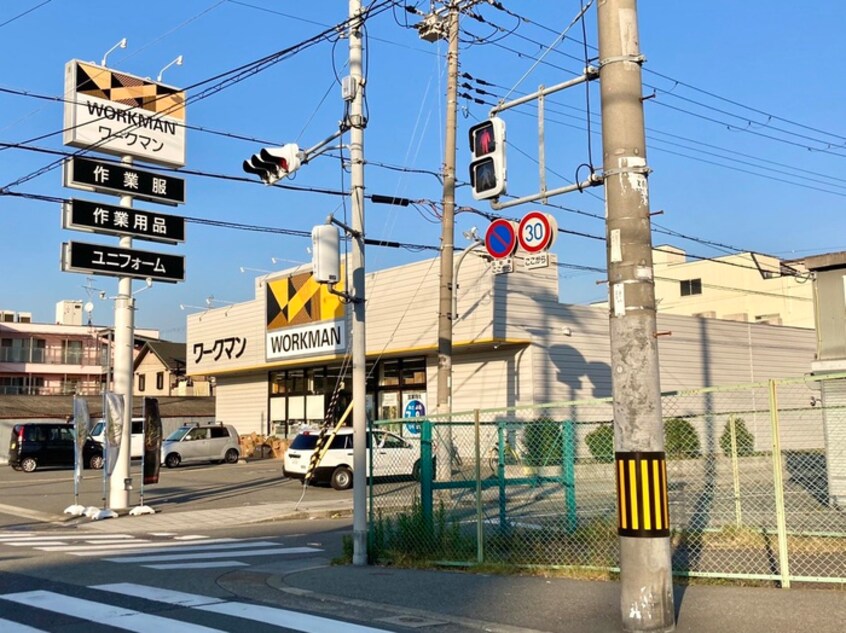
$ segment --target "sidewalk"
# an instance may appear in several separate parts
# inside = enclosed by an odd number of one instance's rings
[[[279,589],[349,606],[383,607],[386,611],[426,620],[449,622],[496,633],[593,633],[621,631],[619,583],[520,576],[493,576],[458,572],[346,566],[303,570],[272,578],[269,583]],[[818,633],[842,633],[846,620],[846,593],[841,589],[773,589],[698,585],[676,588],[677,631],[681,633],[783,633],[803,631]]]

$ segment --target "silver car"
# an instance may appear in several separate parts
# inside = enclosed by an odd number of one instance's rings
[[[211,423],[207,424],[190,424],[181,426],[167,437],[162,443],[161,452],[161,461],[169,468],[174,468],[182,464],[214,461],[230,463],[235,463],[239,460],[240,452],[239,435],[233,426],[220,423]]]

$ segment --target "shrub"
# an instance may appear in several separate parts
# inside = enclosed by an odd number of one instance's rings
[[[665,421],[664,427],[665,433],[665,450],[667,458],[694,458],[701,456],[701,448],[699,436],[693,426],[688,420],[681,418],[670,418]]]
[[[547,418],[540,418],[525,425],[523,442],[526,450],[526,465],[537,467],[549,465],[560,465],[563,458],[563,449],[561,433],[562,429],[562,424]]]
[[[742,457],[754,454],[754,436],[747,428],[743,419],[736,416],[730,416],[719,439],[720,446],[724,455],[730,457],[732,453],[731,438],[731,430],[730,423],[732,418],[734,419],[736,443],[737,447],[737,455]]]
[[[600,462],[607,463],[612,462],[614,458],[614,431],[612,425],[605,423],[586,435],[585,441],[593,458]]]

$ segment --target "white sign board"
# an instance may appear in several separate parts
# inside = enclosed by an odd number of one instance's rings
[[[290,327],[273,331],[268,331],[266,335],[266,357],[268,361],[286,359],[304,356],[343,353],[346,349],[346,326],[343,320],[336,321],[320,321],[297,327]]]
[[[176,88],[78,60],[70,60],[65,69],[64,144],[120,156],[132,156],[146,162],[174,167],[185,165],[185,93]]]

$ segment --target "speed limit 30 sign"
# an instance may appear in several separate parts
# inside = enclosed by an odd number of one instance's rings
[[[518,238],[520,247],[529,254],[539,253],[549,249],[553,244],[557,235],[557,223],[554,217],[549,214],[533,211],[525,215],[519,223],[518,232]]]

